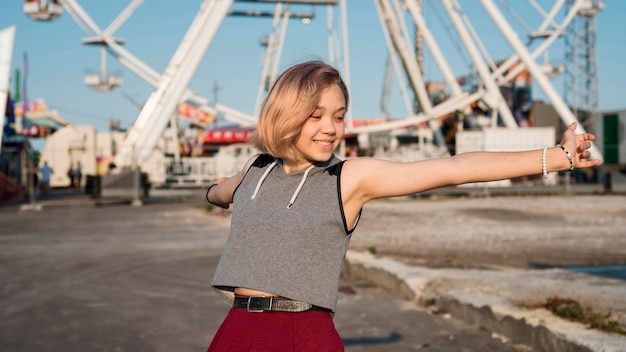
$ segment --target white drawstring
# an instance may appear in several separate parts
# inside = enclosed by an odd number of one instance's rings
[[[310,165],[306,170],[298,186],[293,195],[287,208],[291,208],[295,201],[297,196],[306,180],[306,178],[311,169],[312,169],[316,166],[314,165]]]
[[[262,176],[259,180],[256,187],[254,192],[251,197],[251,199],[255,199],[256,196],[263,182],[273,168],[278,162],[278,160],[275,160],[266,170]]]
[[[292,207],[299,193],[305,182],[309,172],[316,166],[312,165],[306,169],[300,182],[298,186],[293,194],[291,199],[287,207],[288,208]],[[250,199],[255,199],[258,193],[263,182],[267,177],[273,168],[278,164],[278,160],[277,160],[270,164],[263,174],[259,180],[253,193]]]

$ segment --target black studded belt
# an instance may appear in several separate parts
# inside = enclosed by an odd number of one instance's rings
[[[299,301],[278,297],[262,297],[252,296],[248,297],[234,296],[233,308],[243,308],[250,312],[276,311],[281,312],[303,312],[313,310],[325,311],[331,313],[333,312],[329,309],[313,305],[306,302]]]

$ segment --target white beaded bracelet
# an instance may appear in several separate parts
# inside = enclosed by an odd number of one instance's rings
[[[575,167],[574,166],[573,159],[570,153],[563,145],[559,144],[556,145],[556,146],[561,148],[565,153],[568,159],[570,164],[569,171],[573,171]]]
[[[542,171],[544,179],[548,179],[547,165],[546,160],[547,147],[544,147],[542,151]]]

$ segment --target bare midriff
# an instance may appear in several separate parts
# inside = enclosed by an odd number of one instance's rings
[[[276,297],[277,295],[265,292],[252,289],[244,288],[235,288],[235,293],[239,295],[250,296],[255,296],[272,297]]]

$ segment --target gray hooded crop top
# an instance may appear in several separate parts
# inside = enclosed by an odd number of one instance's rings
[[[218,265],[212,284],[216,289],[232,292],[237,286],[271,293],[291,299],[303,301],[335,311],[340,275],[353,229],[348,229],[343,211],[340,188],[340,178],[343,162],[334,157],[326,162],[313,165],[306,169],[285,174],[280,160],[262,153],[253,163],[234,193],[231,226],[231,231]]]

